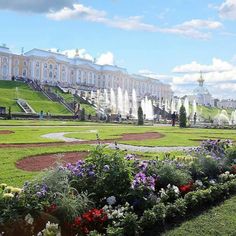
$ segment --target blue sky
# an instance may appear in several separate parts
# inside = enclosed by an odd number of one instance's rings
[[[199,75],[199,70],[203,71],[206,84],[213,95],[222,98],[236,98],[236,0],[173,0],[169,1],[145,0],[128,1],[124,0],[96,0],[90,1],[80,0],[43,0],[39,1],[29,0],[0,0],[0,43],[5,43],[15,52],[20,52],[22,46],[27,51],[34,47],[54,50],[59,49],[63,53],[73,54],[76,48],[79,48],[81,57],[90,58],[97,58],[98,63],[116,64],[126,68],[131,73],[143,73],[160,79],[171,84],[177,95],[189,93],[196,84],[196,80]]]

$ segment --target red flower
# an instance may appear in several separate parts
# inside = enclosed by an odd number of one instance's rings
[[[191,182],[188,184],[179,186],[179,189],[181,193],[185,194],[191,191],[192,189],[192,187],[193,183]]]
[[[81,217],[76,217],[74,221],[74,225],[77,226],[81,225],[82,221]]]

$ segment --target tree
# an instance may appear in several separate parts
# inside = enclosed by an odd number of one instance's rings
[[[144,123],[143,115],[143,111],[141,107],[141,105],[138,109],[138,125],[143,125]]]
[[[8,109],[8,112],[7,119],[10,119],[8,120],[12,119],[11,109],[11,105]]]
[[[85,110],[86,109],[82,108],[80,116],[80,120],[83,121],[85,121]]]
[[[182,128],[186,128],[187,120],[186,110],[184,106],[183,105],[180,107],[179,116],[179,126]]]

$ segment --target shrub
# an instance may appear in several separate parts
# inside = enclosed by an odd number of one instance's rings
[[[124,229],[121,227],[117,227],[109,226],[107,229],[107,236],[124,236]]]
[[[179,118],[179,126],[182,128],[186,128],[187,120],[186,110],[184,106],[182,105],[180,108],[179,115],[180,113]]]
[[[85,121],[85,109],[83,107],[80,113],[80,119],[81,121]]]
[[[210,156],[205,156],[194,159],[194,160],[190,165],[190,170],[191,174],[194,179],[202,179],[205,177],[212,179],[216,178],[221,171],[221,169],[217,161]]]
[[[129,190],[131,185],[132,175],[131,176],[132,171],[128,161],[124,159],[123,153],[119,151],[112,152],[107,155],[104,151],[104,146],[97,146],[86,161],[80,165],[77,165],[70,167],[74,181],[72,184],[79,192],[87,191],[94,194],[92,197],[97,201],[104,198],[111,196],[121,197],[121,198],[125,197]]]
[[[178,186],[188,183],[191,179],[191,176],[184,170],[178,169],[173,165],[164,164],[158,171],[158,176],[157,185],[160,189],[161,187],[165,188],[168,184]]]
[[[236,164],[236,147],[233,147],[231,148],[226,151],[225,164],[228,165]]]
[[[144,124],[143,111],[141,105],[138,109],[138,125],[143,125]]]

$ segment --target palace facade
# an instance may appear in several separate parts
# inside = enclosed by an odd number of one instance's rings
[[[21,55],[14,54],[5,46],[0,46],[0,80],[10,80],[14,77],[19,77],[28,78],[41,84],[59,85],[62,87],[69,87],[80,90],[95,91],[98,89],[112,89],[117,90],[119,86],[122,90],[127,90],[130,95],[134,88],[138,97],[142,97],[146,96],[158,99],[171,99],[173,95],[170,85],[162,83],[158,80],[144,76],[129,74],[127,73],[126,69],[115,66],[107,65],[99,65],[92,61],[80,58],[78,52],[74,58],[70,58],[66,55],[49,51],[38,49],[33,49]]]

